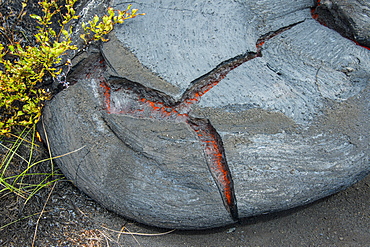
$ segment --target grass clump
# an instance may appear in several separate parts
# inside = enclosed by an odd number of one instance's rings
[[[0,164],[0,195],[4,195],[8,193],[15,193],[16,195],[25,199],[25,203],[40,190],[62,178],[62,175],[55,173],[54,167],[52,162],[53,158],[51,157],[41,159],[39,158],[40,150],[40,146],[36,144],[36,129],[34,124],[34,128],[24,128],[19,135],[14,135],[10,138],[2,137],[0,140],[0,148],[5,151]],[[46,163],[51,163],[50,167],[45,169],[45,172],[40,172],[41,169],[36,166]],[[34,154],[38,152],[38,156]]]

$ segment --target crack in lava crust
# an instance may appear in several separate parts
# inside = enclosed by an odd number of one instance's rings
[[[228,165],[221,137],[212,125],[209,120],[205,119],[194,118],[189,115],[192,105],[200,101],[201,97],[219,83],[232,70],[244,63],[258,57],[262,57],[262,46],[268,40],[300,23],[299,22],[292,25],[268,33],[257,40],[256,45],[257,52],[248,52],[230,59],[220,64],[214,69],[208,73],[191,82],[189,87],[178,101],[166,94],[157,90],[150,88],[124,78],[116,77],[110,77],[107,82],[103,77],[95,77],[100,81],[100,85],[104,93],[105,110],[111,114],[122,114],[131,116],[137,118],[150,118],[163,121],[185,122],[195,132],[204,150],[203,151],[211,174],[218,188],[226,209],[230,214],[233,220],[238,221],[238,212],[236,199],[232,177]]]
[[[189,125],[196,133],[203,146],[209,169],[213,177],[222,196],[222,199],[226,209],[234,220],[238,220],[238,213],[236,199],[233,182],[229,168],[227,162],[223,145],[222,140],[215,128],[211,124],[209,120],[201,119],[190,118],[186,121]]]
[[[202,96],[214,86],[218,84],[230,71],[244,63],[258,56],[257,53],[249,52],[222,63],[209,73],[192,82],[191,86],[186,91],[180,101],[176,101],[171,97],[161,92],[123,78],[115,77],[110,77],[107,82],[101,79],[100,86],[104,89],[105,107],[106,111],[111,114],[122,114],[131,116],[137,118],[150,118],[162,121],[170,121],[187,123],[191,129],[195,132],[203,148],[208,167],[215,182],[220,192],[225,208],[230,214],[233,220],[238,221],[238,213],[235,193],[231,173],[228,166],[222,140],[216,130],[208,120],[204,119],[193,118],[188,114],[191,110],[191,105],[198,102]]]

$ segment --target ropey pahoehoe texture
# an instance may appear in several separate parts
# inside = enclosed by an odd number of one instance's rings
[[[161,5],[147,0],[134,2],[134,7],[146,13],[145,17],[132,20],[117,28],[101,49],[102,55],[92,53],[78,64],[69,77],[76,84],[56,95],[44,108],[43,120],[53,155],[67,153],[84,146],[82,150],[58,159],[58,167],[83,191],[106,207],[122,215],[146,224],[169,228],[190,229],[210,228],[230,224],[238,218],[286,209],[307,203],[331,194],[352,184],[369,173],[369,98],[370,52],[315,21],[311,16],[312,1],[211,1],[162,1]],[[116,0],[109,3],[116,8],[124,8],[125,3]],[[229,179],[231,184],[222,184]]]

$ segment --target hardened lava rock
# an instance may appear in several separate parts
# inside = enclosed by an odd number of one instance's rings
[[[323,0],[319,1],[318,5],[315,9],[314,14],[319,22],[335,30],[341,34],[345,37],[355,40],[360,44],[367,47],[370,47],[370,2],[363,0]]]
[[[68,154],[56,160],[59,167],[76,186],[106,207],[128,218],[147,224],[166,228],[189,229],[203,229],[226,225],[235,222],[240,218],[287,209],[308,203],[336,192],[351,185],[370,172],[369,155],[370,103],[369,98],[370,52],[311,18],[312,1],[198,1],[152,0],[133,1],[133,7],[147,14],[117,26],[108,43],[103,44],[101,52],[91,53],[77,64],[68,78],[74,85],[56,95],[44,108],[43,122],[53,156]],[[128,2],[113,0],[110,5],[118,9],[125,9]],[[87,6],[95,6],[91,0]]]

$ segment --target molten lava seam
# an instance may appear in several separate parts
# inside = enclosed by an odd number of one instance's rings
[[[230,59],[220,64],[213,70],[201,77],[191,82],[189,87],[184,93],[179,101],[176,101],[171,97],[161,92],[123,78],[113,77],[109,78],[108,82],[100,78],[100,85],[104,93],[105,110],[109,113],[114,114],[123,114],[138,118],[152,118],[154,119],[187,123],[192,130],[196,133],[201,144],[204,150],[204,154],[211,174],[220,192],[224,205],[226,209],[234,220],[238,220],[238,214],[237,205],[233,182],[230,170],[227,164],[226,156],[221,137],[209,121],[205,119],[192,118],[189,114],[191,110],[191,106],[200,101],[201,97],[219,83],[232,70],[244,63],[257,57],[262,57],[262,47],[265,42],[275,36],[293,27],[297,23],[265,35],[260,38],[256,43],[257,52],[248,52]]]
[[[238,219],[238,213],[232,177],[227,162],[221,138],[215,129],[208,120],[202,119],[198,119],[190,118],[187,122],[192,129],[196,132],[198,137],[202,144],[209,168],[212,175],[222,196],[223,203],[233,219],[236,220]]]

